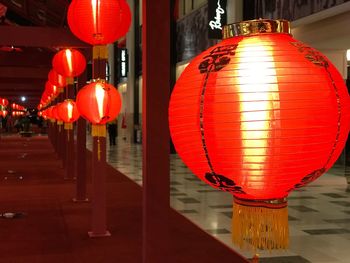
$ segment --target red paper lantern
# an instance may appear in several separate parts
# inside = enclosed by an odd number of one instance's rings
[[[84,72],[86,65],[86,61],[84,56],[78,50],[72,49],[64,49],[55,54],[55,55],[52,62],[53,68],[57,73],[65,77],[75,77],[79,75]]]
[[[65,85],[66,87],[66,78],[63,76],[57,73],[55,70],[51,69],[48,75],[48,78],[49,82],[58,87],[63,88]]]
[[[121,99],[119,93],[115,87],[107,83],[101,82],[96,82],[88,85],[81,89],[77,95],[76,104],[77,102],[78,109],[82,117],[83,117],[95,125],[102,125],[106,123],[115,119],[119,113],[121,108]]]
[[[58,106],[57,112],[59,116],[64,123],[72,123],[79,119],[80,115],[75,102],[73,100],[67,99],[64,102],[60,103],[59,108]]]
[[[7,116],[8,112],[7,110],[1,110],[1,116],[4,118]]]
[[[49,81],[48,80],[45,84],[45,88],[44,93],[48,94],[48,96],[52,97],[50,98],[54,97],[54,98],[58,95],[60,91],[59,92],[59,87],[53,84]]]
[[[9,103],[7,99],[3,98],[1,98],[0,101],[0,105],[5,106],[6,107]]]
[[[242,32],[239,36],[229,37],[192,60],[178,80],[171,97],[169,109],[169,121],[171,136],[177,151],[184,162],[201,180],[214,187],[234,195],[233,240],[241,246],[249,239],[251,245],[261,248],[285,248],[288,244],[287,204],[286,198],[291,191],[315,180],[330,168],[338,158],[346,142],[349,130],[349,96],[342,77],[329,60],[318,51],[292,38],[289,32],[289,23],[285,21],[255,20],[228,26],[224,31],[227,36],[232,32]],[[283,214],[285,225],[277,220],[279,214]],[[254,227],[254,220],[259,221]]]
[[[58,109],[61,103],[59,103],[53,106],[52,107],[51,114],[52,118],[56,120],[56,121],[61,123],[62,121],[63,123],[63,119],[60,116],[58,112]]]
[[[106,45],[114,42],[126,34],[131,24],[131,12],[126,0],[73,0],[69,7],[67,16],[68,24],[73,34],[83,41],[93,45]]]

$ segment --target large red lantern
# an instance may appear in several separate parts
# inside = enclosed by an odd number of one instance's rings
[[[73,34],[83,41],[93,45],[106,45],[114,42],[126,34],[131,24],[131,14],[130,9],[125,0],[73,0],[69,7],[67,16],[68,24]]]
[[[226,26],[224,30],[226,38],[220,43],[197,56],[186,68],[177,82],[171,97],[169,109],[169,120],[171,135],[177,151],[184,162],[201,180],[214,187],[233,194],[234,198],[233,228],[232,233],[233,241],[240,246],[250,245],[256,248],[286,248],[288,244],[288,227],[287,196],[294,189],[299,188],[315,180],[330,168],[338,158],[345,144],[349,130],[349,96],[342,77],[329,60],[318,51],[292,38],[289,32],[289,25],[288,21],[254,20]]]
[[[81,54],[78,50],[72,49],[64,49],[55,54],[55,55],[52,62],[53,68],[57,73],[65,77],[75,77],[79,75],[84,72],[86,66],[86,62],[85,58],[82,53]]]
[[[94,125],[103,125],[110,121],[114,120],[120,112],[121,106],[121,99],[119,93],[115,87],[107,83],[101,81],[97,81],[88,85],[81,89],[77,95],[76,104],[77,102],[78,109],[82,117],[86,119]]]

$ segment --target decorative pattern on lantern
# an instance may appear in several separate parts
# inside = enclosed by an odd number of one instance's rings
[[[53,68],[57,73],[65,77],[70,78],[75,77],[79,75],[84,72],[86,66],[86,62],[85,58],[82,53],[81,54],[78,50],[72,49],[64,49],[55,54],[55,55],[52,62]]]
[[[121,106],[121,99],[118,91],[114,86],[104,82],[105,81],[97,80],[99,81],[87,85],[79,91],[77,95],[76,102],[79,111],[82,117],[83,117],[94,125],[103,125],[110,121],[114,120],[120,112]]]
[[[92,45],[105,45],[116,41],[127,33],[131,23],[131,12],[126,0],[73,0],[69,7],[67,16],[68,24],[73,34],[83,41]]]
[[[349,130],[349,96],[341,75],[326,57],[314,49],[292,38],[290,34],[288,21],[254,20],[226,26],[224,30],[225,40],[197,56],[187,67],[178,80],[171,97],[169,109],[169,121],[171,136],[177,151],[184,162],[201,180],[214,187],[233,194],[234,198],[232,238],[234,242],[242,247],[246,245],[262,249],[273,249],[286,248],[288,244],[288,216],[286,199],[290,191],[303,186],[318,178],[334,164],[343,149]]]

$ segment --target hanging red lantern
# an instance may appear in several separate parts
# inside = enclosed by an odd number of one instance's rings
[[[294,189],[299,188],[315,180],[330,168],[340,155],[348,136],[350,115],[348,93],[342,77],[329,60],[318,51],[292,38],[290,34],[288,21],[254,20],[226,26],[224,30],[225,40],[204,52],[192,60],[178,80],[171,97],[169,109],[169,121],[171,136],[177,151],[184,162],[201,180],[214,187],[233,194],[234,200],[232,237],[234,242],[242,247],[247,244],[260,249],[286,248],[288,244],[288,228],[287,195]],[[233,36],[233,31],[239,35]]]
[[[55,70],[51,69],[48,75],[48,78],[49,82],[58,87],[62,88],[66,86],[66,78],[63,76],[57,73]]]
[[[64,49],[55,54],[55,55],[52,62],[53,68],[57,73],[65,77],[75,77],[79,75],[84,72],[86,66],[86,62],[85,58],[82,53],[75,49]]]
[[[52,100],[52,98],[56,98],[57,96],[60,92],[60,91],[59,87],[53,84],[49,81],[48,80],[45,84],[45,88],[44,93],[48,94],[51,98]]]
[[[89,84],[78,92],[76,101],[80,115],[86,119],[94,125],[103,125],[110,121],[114,120],[120,112],[121,106],[121,99],[119,93],[115,87],[107,83],[100,81]]]
[[[114,42],[126,34],[131,24],[131,12],[126,0],[73,0],[69,7],[67,16],[68,24],[73,34],[83,41],[93,45],[106,45]]]
[[[7,116],[8,112],[7,110],[1,110],[1,116],[4,118]]]
[[[80,115],[75,102],[74,101],[70,99],[66,99],[64,102],[60,103],[60,105],[58,108],[58,114],[65,124],[65,129],[73,129],[73,127],[72,123],[79,119]]]
[[[9,103],[7,99],[3,98],[1,98],[0,101],[0,105],[5,106],[6,107]]]

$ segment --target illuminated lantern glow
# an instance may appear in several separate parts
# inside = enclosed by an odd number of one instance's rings
[[[115,87],[107,83],[100,81],[87,85],[78,92],[76,102],[81,116],[90,122],[94,125],[103,125],[110,121],[114,120],[120,112],[121,106],[121,99],[119,93]]]
[[[169,123],[172,140],[179,155],[186,165],[204,182],[223,191],[230,192],[234,197],[232,239],[239,247],[249,246],[262,249],[273,249],[286,248],[288,244],[288,224],[287,197],[290,192],[315,180],[330,168],[340,155],[348,136],[350,115],[350,100],[342,76],[327,58],[316,50],[292,38],[289,32],[289,23],[284,20],[252,20],[224,27],[225,40],[210,48],[192,60],[178,80],[172,93],[169,108]],[[233,32],[238,32],[238,36],[232,36]]]
[[[104,45],[112,43],[124,36],[125,36],[128,31],[131,24],[131,12],[126,0],[103,0],[105,1],[97,0],[73,0],[69,7],[67,16],[68,24],[73,34],[83,41],[92,45]]]
[[[51,69],[48,75],[48,78],[49,82],[58,87],[62,88],[66,86],[66,78],[63,76],[57,73],[55,70]]]
[[[59,87],[53,84],[49,81],[48,80],[45,84],[45,88],[44,93],[45,93],[52,98],[55,98],[60,92]]]
[[[63,76],[69,78],[75,77],[79,75],[84,72],[86,65],[86,60],[82,53],[75,49],[64,49],[56,53],[53,59],[52,64],[54,71]]]
[[[4,98],[0,98],[0,105],[5,106],[6,107],[9,103],[9,101],[8,100]]]
[[[73,129],[72,123],[79,119],[80,115],[77,107],[75,102],[73,100],[67,99],[59,105],[58,110],[58,114],[63,122],[65,123],[65,128],[68,129]],[[70,124],[71,125],[66,125],[66,124]]]
[[[1,110],[1,116],[4,118],[7,116],[8,112],[7,110]]]

